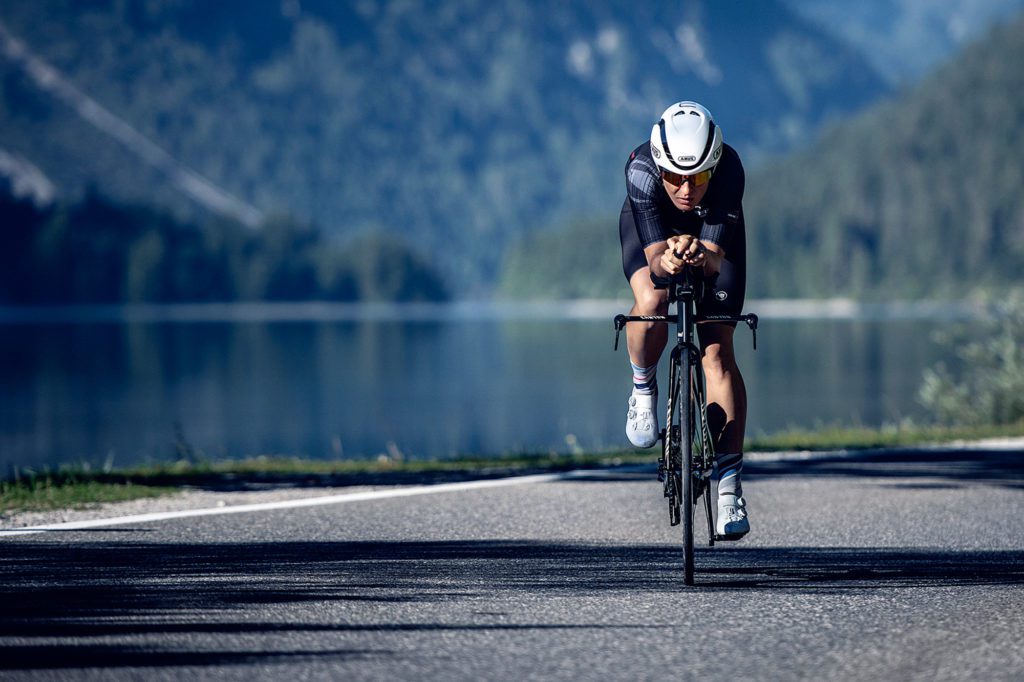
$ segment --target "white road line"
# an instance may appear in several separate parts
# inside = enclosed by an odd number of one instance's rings
[[[402,497],[453,492],[557,481],[580,476],[608,475],[608,472],[592,470],[577,470],[569,472],[531,475],[497,479],[481,480],[342,494],[319,497],[202,509],[150,513],[105,519],[97,519],[12,529],[0,529],[0,538],[57,531],[65,531],[186,518],[319,506]]]

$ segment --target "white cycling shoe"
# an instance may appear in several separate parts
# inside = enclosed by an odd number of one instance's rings
[[[750,527],[745,506],[745,501],[743,497],[730,494],[725,494],[718,497],[718,509],[716,527],[716,533],[722,538],[732,540],[738,540],[750,531]]]
[[[657,403],[657,394],[644,395],[634,391],[629,399],[626,427],[626,435],[631,444],[638,448],[650,448],[656,444],[660,435],[656,413]]]

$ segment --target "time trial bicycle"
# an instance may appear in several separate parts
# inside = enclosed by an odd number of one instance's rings
[[[669,305],[675,304],[675,313],[662,316],[636,316],[618,315],[614,317],[616,351],[620,333],[628,322],[676,324],[676,344],[671,351],[665,428],[659,433],[662,447],[658,463],[658,479],[664,485],[664,497],[668,498],[670,525],[682,525],[683,542],[684,580],[685,585],[694,585],[694,518],[698,501],[703,495],[709,547],[717,541],[739,539],[716,534],[711,482],[715,461],[714,440],[708,423],[706,398],[700,348],[694,342],[695,325],[704,322],[745,322],[752,333],[755,351],[758,320],[757,314],[696,316],[696,306],[705,294],[704,279],[697,268],[686,267],[681,274],[667,280],[651,276],[657,288],[667,288]]]

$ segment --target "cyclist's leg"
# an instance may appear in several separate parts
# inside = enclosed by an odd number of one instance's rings
[[[716,440],[715,447],[718,476],[718,493],[716,533],[730,539],[740,539],[750,530],[742,487],[743,442],[746,418],[746,392],[744,383],[736,361],[733,346],[734,325],[720,323],[707,323],[698,326],[701,344],[708,405],[707,413],[709,425]]]
[[[698,323],[698,332],[703,358],[703,366],[707,382],[708,415],[715,441],[716,453],[742,454],[746,417],[746,391],[735,357],[733,342],[735,323]],[[746,268],[745,230],[742,218],[731,226],[732,236],[724,246],[726,255],[719,272],[708,281],[704,297],[697,305],[698,315],[727,315],[734,316],[742,314],[745,296]]]
[[[736,325],[721,323],[706,323],[698,325],[698,334],[701,344],[703,369],[705,374],[709,424],[715,440],[715,453],[742,454],[746,419],[747,403],[745,385],[735,357],[733,339]]]
[[[734,349],[735,323],[705,323],[698,325],[698,334],[701,344],[703,369],[705,374],[709,425],[713,434],[719,478],[718,514],[717,533],[737,540],[749,530],[741,482],[743,446],[747,409],[747,396],[742,376],[736,361]],[[745,254],[742,248],[727,249],[727,258],[731,256],[736,259],[724,261],[720,272],[710,283],[706,297],[699,306],[698,314],[716,314],[737,315],[742,312],[745,289]]]
[[[627,347],[631,363],[641,367],[648,367],[657,364],[667,344],[668,332],[668,325],[661,323],[632,322],[626,326]],[[634,303],[629,314],[642,316],[665,315],[668,308],[667,291],[655,289],[650,277],[650,268],[645,265],[634,273],[629,279],[630,286],[633,293]]]
[[[619,224],[623,271],[633,293],[634,303],[629,315],[665,315],[668,308],[667,291],[655,289],[650,277],[650,270],[633,219],[631,208],[627,199],[621,210]],[[668,329],[666,324],[636,322],[626,325],[627,347],[631,363],[644,368],[657,364],[667,343]]]
[[[663,324],[636,322],[626,326],[627,348],[633,375],[633,389],[630,395],[626,426],[627,437],[636,447],[652,447],[657,441],[659,432],[657,416],[656,370],[659,359],[666,345],[668,334],[667,325]],[[667,292],[655,289],[650,279],[649,268],[633,220],[632,212],[627,199],[624,204],[620,216],[620,240],[622,251],[623,272],[630,285],[635,300],[629,315],[664,315],[667,311]]]

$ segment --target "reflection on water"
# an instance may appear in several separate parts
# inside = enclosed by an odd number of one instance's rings
[[[516,315],[474,321],[469,315],[436,320],[366,319],[203,322],[85,322],[0,326],[0,466],[114,459],[116,465],[175,456],[176,424],[190,445],[212,457],[281,453],[317,457],[372,457],[397,450],[412,458],[617,447],[625,444],[622,432],[630,374],[624,350],[612,351],[613,333],[609,319],[528,319]],[[921,414],[914,397],[923,370],[946,353],[931,342],[930,332],[948,321],[867,319],[863,320],[763,320],[755,355],[745,328],[737,330],[737,349],[750,396],[749,433],[826,423],[875,425]]]

